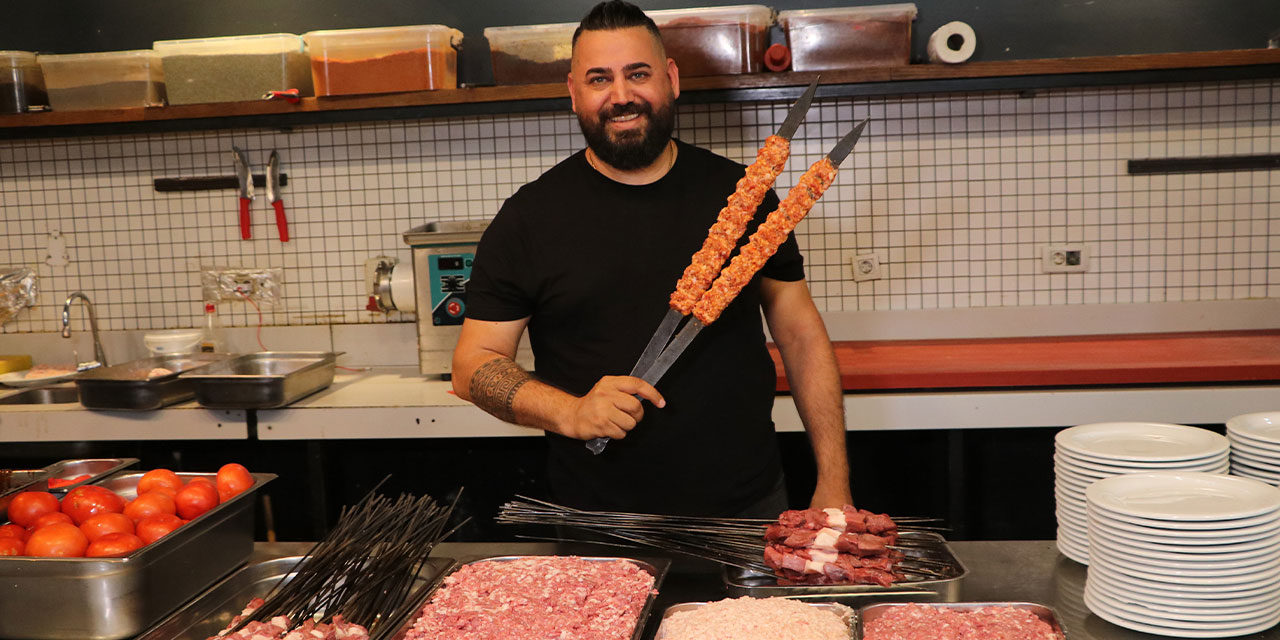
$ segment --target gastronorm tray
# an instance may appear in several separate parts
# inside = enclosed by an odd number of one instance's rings
[[[201,406],[218,409],[266,409],[283,407],[329,386],[333,381],[338,353],[328,352],[262,352],[237,356],[181,376],[194,382],[196,399]]]
[[[31,640],[115,640],[135,636],[244,562],[253,554],[254,494],[277,476],[254,472],[255,485],[158,540],[123,558],[74,558],[0,557],[0,638]],[[120,473],[95,483],[132,499],[142,473]],[[213,480],[216,473],[178,473],[184,480],[202,476]]]
[[[7,482],[0,482],[0,522],[7,521],[7,507],[14,494],[24,491],[48,491],[55,494],[64,493],[79,486],[96,482],[110,475],[123,470],[137,463],[138,458],[103,458],[99,459],[75,459],[59,461],[37,470],[18,470],[0,473],[0,479],[7,478]],[[90,475],[84,480],[52,489],[49,488],[49,482],[54,479],[70,479],[81,475]]]
[[[836,603],[814,602],[806,602],[809,606],[830,611],[840,617],[849,630],[849,635],[852,639],[856,625],[856,614],[854,610],[847,606]],[[670,605],[664,613],[653,640],[664,640],[666,632],[667,619],[678,613],[695,610],[708,605],[711,602],[688,602]]]
[[[203,640],[217,635],[228,626],[253,598],[265,598],[277,585],[285,583],[294,577],[296,567],[304,556],[288,556],[247,565],[212,587],[139,637],[138,640]],[[428,558],[414,581],[408,600],[412,602],[421,595],[423,589],[429,589],[454,564],[451,558]]]
[[[138,411],[153,410],[191,399],[195,396],[194,382],[190,379],[179,376],[230,358],[225,354],[202,353],[198,354],[173,354],[147,358],[117,365],[89,370],[76,378],[80,404],[90,409],[107,410],[129,410]],[[171,373],[155,376],[148,375],[156,368],[168,369]]]
[[[964,611],[992,607],[1008,607],[1016,609],[1025,609],[1045,621],[1054,631],[1058,639],[1065,640],[1066,636],[1055,611],[1050,607],[1036,603],[1022,602],[967,602],[963,603],[935,603],[923,605],[933,607]],[[905,606],[909,603],[879,603],[862,607],[858,610],[854,627],[854,640],[862,640],[864,626],[879,617],[892,608]]]
[[[945,564],[938,570],[947,577],[930,579],[905,581],[889,587],[874,585],[779,585],[775,576],[726,566],[723,573],[727,593],[731,596],[814,598],[833,601],[850,601],[863,602],[881,600],[931,602],[955,602],[959,600],[961,583],[968,571],[951,550],[942,536],[929,532],[912,532],[899,535],[901,539],[927,540],[938,544],[927,548],[907,549],[903,552],[909,557],[930,559]]]
[[[414,606],[406,607],[406,615],[396,624],[386,626],[390,633],[381,633],[373,640],[403,640],[419,617],[423,608],[440,588],[448,577],[463,567],[471,564],[501,562],[536,557],[554,557],[548,556],[515,555],[517,556],[480,556],[459,558],[456,564],[442,575],[435,585],[414,602]],[[640,640],[653,607],[657,593],[671,563],[670,559],[643,557],[599,557],[579,556],[582,560],[595,561],[604,561],[625,560],[633,562],[640,568],[654,576],[654,584],[637,618],[636,627],[630,640]]]

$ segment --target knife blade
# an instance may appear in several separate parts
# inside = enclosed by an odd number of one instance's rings
[[[276,150],[272,150],[268,160],[266,188],[267,196],[274,209],[280,242],[288,242],[289,238],[287,219],[280,191],[280,182],[279,155]]]
[[[232,149],[236,176],[239,184],[239,219],[242,239],[251,239],[250,204],[254,197],[252,180],[250,174],[250,166],[245,152],[234,145]]]

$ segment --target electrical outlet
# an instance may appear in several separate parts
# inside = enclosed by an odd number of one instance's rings
[[[215,302],[251,300],[257,303],[273,304],[279,299],[282,270],[223,267],[204,267],[201,272],[203,296],[205,302]]]
[[[879,254],[871,253],[856,256],[851,259],[852,273],[854,281],[860,282],[879,279],[883,277],[881,265],[881,260]]]
[[[1090,262],[1090,249],[1084,244],[1062,244],[1060,245],[1047,245],[1042,248],[1042,271],[1046,273],[1084,272],[1089,270]]]

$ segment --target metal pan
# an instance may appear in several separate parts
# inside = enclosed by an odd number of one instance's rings
[[[189,378],[180,377],[181,374],[200,369],[229,358],[229,354],[177,354],[153,357],[87,371],[75,380],[79,393],[79,402],[87,408],[98,410],[119,410],[140,411],[153,410],[192,399],[195,395],[194,384]],[[171,373],[151,376],[154,369],[165,369]]]
[[[31,640],[116,640],[135,636],[247,560],[253,552],[254,494],[277,476],[255,472],[253,486],[155,542],[123,558],[56,558],[0,557],[0,638]],[[127,499],[134,497],[141,473],[117,474],[95,484],[109,488]],[[215,477],[215,473],[179,473],[182,478]]]
[[[304,556],[289,556],[247,565],[211,588],[139,637],[138,640],[203,640],[215,636],[230,625],[233,618],[241,613],[251,599],[265,597],[273,588],[292,579],[296,568]],[[411,591],[410,600],[421,597],[423,589],[430,588],[439,577],[453,565],[453,560],[448,558],[428,558],[425,565],[416,578]]]
[[[218,409],[266,409],[283,407],[329,386],[333,381],[338,353],[328,352],[261,352],[231,358],[180,377],[193,381],[197,401],[201,406]]]
[[[403,640],[419,617],[422,609],[441,587],[446,579],[464,566],[483,563],[495,563],[535,557],[555,557],[553,556],[529,556],[486,556],[466,558],[460,558],[457,564],[440,578],[437,584],[407,609],[407,615],[396,625],[387,625],[391,632],[378,634],[373,640]],[[625,560],[635,563],[638,567],[654,576],[654,584],[637,618],[636,626],[631,636],[631,640],[638,640],[642,638],[646,622],[652,610],[657,593],[671,563],[670,559],[660,558],[613,557],[590,557],[582,556],[581,559],[591,561],[606,561]]]
[[[102,459],[84,459],[62,460],[38,470],[25,470],[13,471],[8,474],[7,489],[0,486],[0,522],[7,522],[7,508],[14,494],[24,491],[48,491],[56,494],[60,494],[82,485],[97,482],[115,473],[124,470],[140,461],[136,458],[104,458]],[[90,475],[85,480],[53,489],[49,489],[49,481],[55,479],[71,479],[82,475]]]
[[[856,624],[856,615],[853,609],[847,606],[835,603],[807,602],[809,606],[829,611],[840,617],[845,624],[849,631],[849,637],[852,638]],[[693,611],[710,604],[710,602],[690,602],[676,604],[668,607],[664,613],[659,627],[653,640],[664,640],[666,632],[668,618],[678,613]]]
[[[1007,607],[1026,610],[1043,620],[1052,628],[1058,639],[1065,640],[1066,637],[1055,611],[1050,607],[1036,603],[1020,602],[967,602],[965,603],[944,603],[921,605],[942,609],[947,609],[961,611],[968,611],[991,607]],[[866,625],[883,615],[894,607],[908,606],[908,603],[880,603],[863,607],[859,609],[855,626],[854,640],[862,640]]]
[[[928,547],[907,549],[903,552],[909,557],[929,559],[943,563],[944,567],[939,570],[947,577],[938,579],[912,580],[885,587],[874,585],[779,585],[775,576],[725,566],[723,575],[727,593],[732,596],[809,598],[845,602],[863,602],[883,600],[924,602],[955,602],[960,600],[960,583],[968,573],[967,569],[954,554],[942,536],[929,532],[912,532],[901,537],[919,540],[926,540],[936,543]]]

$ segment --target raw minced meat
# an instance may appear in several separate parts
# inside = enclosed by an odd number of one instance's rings
[[[1061,640],[1061,636],[1045,621],[1028,610],[1005,606],[997,606],[963,610],[953,608],[911,604],[892,608],[865,624],[862,640]]]
[[[674,613],[664,620],[657,640],[848,640],[850,634],[847,622],[838,614],[830,610],[783,598],[763,598],[743,597],[718,601],[690,610]]]
[[[472,563],[461,568],[445,579],[443,586],[425,607],[405,640],[607,640],[625,640],[633,635],[642,608],[653,588],[654,577],[633,562],[621,559],[601,561],[569,556],[544,556]]]

